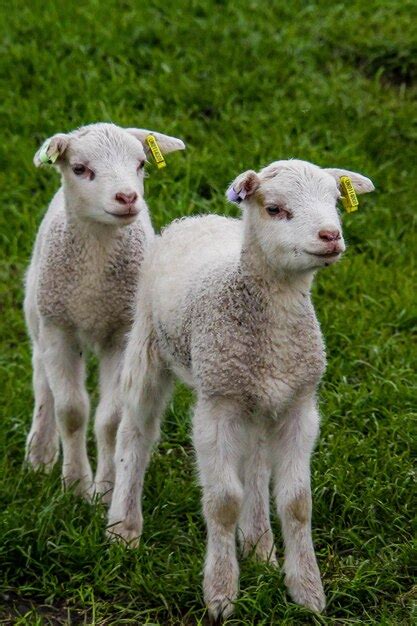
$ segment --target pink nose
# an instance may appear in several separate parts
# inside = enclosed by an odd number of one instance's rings
[[[320,230],[318,234],[319,238],[325,241],[335,241],[340,239],[341,235],[339,230]]]
[[[123,205],[133,205],[137,199],[138,196],[136,192],[134,192],[127,194],[119,192],[120,193],[116,193],[115,197],[116,201]]]

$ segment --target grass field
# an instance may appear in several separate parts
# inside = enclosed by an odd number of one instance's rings
[[[110,120],[122,125],[147,127],[184,137],[189,150],[168,157],[168,167],[162,173],[151,167],[146,191],[155,226],[159,228],[177,216],[208,212],[236,214],[223,198],[227,183],[241,170],[259,167],[279,158],[297,157],[324,165],[355,169],[373,178],[378,192],[363,198],[359,212],[343,218],[349,248],[343,262],[318,276],[314,296],[328,348],[329,366],[321,388],[322,433],[313,459],[314,537],[328,600],[327,612],[321,618],[289,602],[280,571],[248,561],[242,562],[241,593],[231,624],[356,624],[409,625],[417,623],[416,550],[416,472],[412,449],[416,442],[415,386],[416,272],[416,218],[417,62],[416,5],[414,0],[357,0],[344,4],[330,1],[302,2],[148,0],[16,1],[0,8],[1,49],[0,154],[1,319],[0,530],[0,623],[26,625],[55,624],[204,624],[201,578],[205,536],[189,435],[190,392],[179,386],[166,418],[163,436],[147,476],[144,506],[145,526],[142,547],[131,552],[104,539],[105,511],[99,503],[91,507],[60,489],[59,467],[48,477],[31,474],[23,465],[24,443],[32,412],[30,349],[22,314],[22,280],[38,225],[59,178],[49,169],[37,170],[32,165],[33,152],[45,137],[93,121]],[[95,363],[88,383],[95,399]],[[273,520],[281,557],[282,552],[277,521]]]

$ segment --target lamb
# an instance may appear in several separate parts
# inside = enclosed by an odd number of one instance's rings
[[[114,452],[116,432],[120,416],[118,387],[126,334],[133,320],[133,306],[138,274],[145,248],[155,237],[144,197],[144,167],[148,151],[146,139],[152,133],[163,153],[184,149],[184,143],[179,139],[143,129],[130,128],[124,129],[110,123],[98,123],[82,127],[67,134],[56,134],[44,143],[34,157],[35,166],[54,162],[62,177],[62,186],[55,195],[39,229],[30,265],[26,277],[25,314],[33,348],[33,377],[35,404],[32,425],[27,439],[26,458],[32,468],[49,470],[58,458],[60,436],[63,452],[63,481],[88,498],[95,493],[102,494],[104,501],[109,501],[114,479]],[[86,447],[86,432],[89,410],[89,401],[85,386],[85,350],[92,348],[99,357],[100,399],[95,418],[95,430],[98,452],[97,468],[94,485]]]
[[[159,431],[160,416],[169,396],[174,373],[196,390],[197,400],[193,418],[193,439],[203,493],[203,509],[209,538],[204,573],[204,598],[213,621],[230,616],[238,591],[238,568],[235,539],[237,529],[244,555],[252,552],[263,561],[276,562],[275,549],[269,518],[269,485],[271,477],[284,540],[286,585],[294,601],[320,613],[326,603],[311,536],[310,456],[320,427],[315,390],[325,369],[325,348],[309,292],[316,270],[335,263],[346,249],[336,204],[341,195],[339,178],[348,174],[357,193],[373,191],[372,181],[359,174],[337,169],[322,169],[306,161],[275,161],[258,173],[250,170],[238,176],[228,191],[228,198],[243,207],[242,221],[213,215],[189,218],[172,223],[146,253],[139,285],[139,304],[126,350],[122,379],[125,400],[116,442],[116,480],[109,516],[108,535],[136,544],[142,531],[141,497],[144,474]]]

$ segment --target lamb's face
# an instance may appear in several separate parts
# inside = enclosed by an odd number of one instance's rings
[[[81,218],[108,224],[126,225],[133,222],[139,213],[144,192],[144,168],[146,157],[144,148],[140,141],[124,130],[115,126],[104,124],[81,129],[70,136],[69,142],[60,166],[63,177],[64,190],[71,198],[71,206]]]
[[[71,133],[54,135],[35,155],[34,161],[37,166],[47,162],[53,162],[61,171],[67,204],[72,212],[82,219],[113,225],[124,226],[133,222],[144,205],[144,166],[146,161],[145,138],[152,133],[158,141],[161,152],[165,153],[185,148],[184,143],[179,139],[144,129],[129,128],[124,129],[112,124],[100,123],[83,127]]]
[[[267,257],[271,263],[293,270],[302,270],[318,268],[329,265],[338,260],[345,249],[340,218],[336,205],[340,195],[335,179],[329,174],[314,165],[298,162],[281,165],[279,163],[268,166],[261,174],[261,184],[255,195],[257,213],[254,226],[256,230],[258,240]]]
[[[345,246],[337,203],[341,195],[338,186],[340,175],[349,174],[358,193],[373,189],[372,183],[364,177],[342,170],[325,170],[307,162],[292,160],[274,162],[259,173],[251,172],[243,174],[233,184],[235,191],[239,193],[239,188],[243,190],[245,218],[251,234],[256,240],[270,265],[290,271],[309,271],[330,265],[337,261],[345,250]],[[366,189],[356,184],[359,179]]]

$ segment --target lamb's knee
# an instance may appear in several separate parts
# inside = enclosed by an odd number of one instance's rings
[[[88,402],[82,399],[77,400],[75,398],[68,402],[60,402],[59,399],[56,403],[56,413],[61,430],[66,434],[72,435],[81,429],[85,428],[88,415]]]
[[[120,414],[117,410],[104,416],[98,416],[96,420],[95,429],[96,436],[99,441],[104,441],[107,445],[114,444],[116,437],[117,431],[120,421]]]
[[[237,485],[232,487],[230,486],[225,489],[211,489],[206,491],[204,498],[204,510],[206,518],[213,521],[218,525],[224,528],[225,530],[229,530],[237,524],[243,500],[243,489]]]
[[[311,496],[307,490],[302,490],[288,502],[284,506],[282,512],[289,520],[289,521],[303,525],[310,522],[311,514]]]

